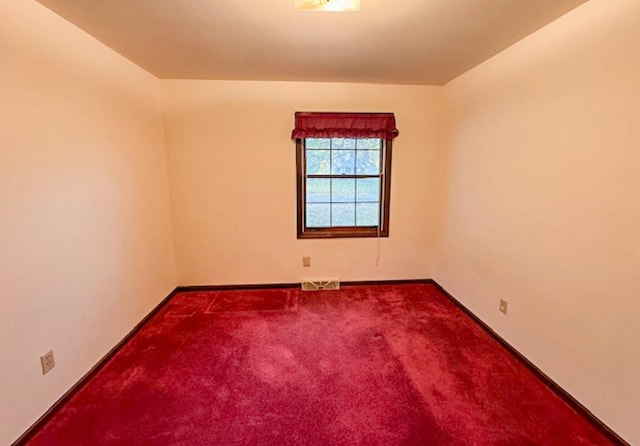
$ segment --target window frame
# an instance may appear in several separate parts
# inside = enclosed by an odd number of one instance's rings
[[[389,237],[390,198],[392,147],[393,143],[391,139],[380,138],[382,154],[381,179],[380,195],[379,199],[380,207],[378,215],[379,221],[377,226],[347,226],[307,227],[305,222],[306,216],[306,150],[303,138],[296,138],[297,201],[297,239],[335,238],[378,237]],[[329,177],[342,178],[342,175],[330,175]]]

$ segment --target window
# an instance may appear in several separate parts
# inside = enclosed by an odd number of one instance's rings
[[[389,233],[389,208],[392,138],[396,136],[395,121],[392,114],[318,113],[296,113],[296,128],[293,135],[296,140],[297,154],[297,187],[298,209],[297,222],[298,238],[373,237],[387,237]]]

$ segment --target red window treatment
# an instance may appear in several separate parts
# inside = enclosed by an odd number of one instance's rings
[[[295,112],[295,128],[292,133],[292,139],[315,138],[371,138],[394,139],[398,134],[395,122],[395,117],[393,113],[343,113],[321,112]]]

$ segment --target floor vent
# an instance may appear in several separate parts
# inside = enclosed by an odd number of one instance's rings
[[[330,290],[340,290],[340,284],[339,280],[312,280],[310,281],[302,281],[301,285],[301,289],[305,291]]]

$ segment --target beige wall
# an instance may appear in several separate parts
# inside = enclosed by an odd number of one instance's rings
[[[0,445],[13,441],[176,285],[293,282],[306,278],[336,277],[343,280],[435,278],[524,354],[631,443],[640,443],[640,430],[635,422],[640,409],[640,331],[635,319],[640,312],[640,84],[640,4],[635,0],[593,0],[444,87],[233,81],[158,81],[33,1],[0,2],[0,149]],[[376,266],[378,243],[376,239],[297,240],[295,213],[295,145],[289,138],[295,110],[393,111],[401,133],[394,144],[390,238],[380,240],[380,264]],[[40,375],[38,356],[53,348],[58,362],[52,374]],[[167,142],[177,270],[176,276],[164,146]],[[500,296],[510,301],[508,317],[497,311]],[[301,267],[301,256],[312,256],[312,268]],[[159,92],[164,102],[164,130]]]
[[[180,285],[297,282],[304,278],[337,278],[344,280],[423,278],[431,276],[431,247],[433,243],[435,158],[438,141],[441,87],[271,82],[220,81],[162,81],[173,206],[176,249]],[[296,240],[296,221],[295,144],[290,138],[295,110],[306,111],[387,111],[395,113],[400,134],[393,146],[390,238],[380,240],[381,258],[376,267],[377,239]],[[312,267],[302,269],[301,256],[312,257]]]
[[[526,356],[632,444],[640,444],[640,327],[640,170],[640,3],[636,0],[593,0],[445,86],[448,127],[443,187],[444,204],[435,278]],[[498,313],[498,298],[509,300],[508,317]]]
[[[34,1],[1,1],[0,6],[0,216],[0,445],[12,442],[132,328],[144,315],[176,286],[170,223],[170,211],[158,80],[116,54]],[[38,357],[53,348],[57,364],[53,371],[42,377]]]

